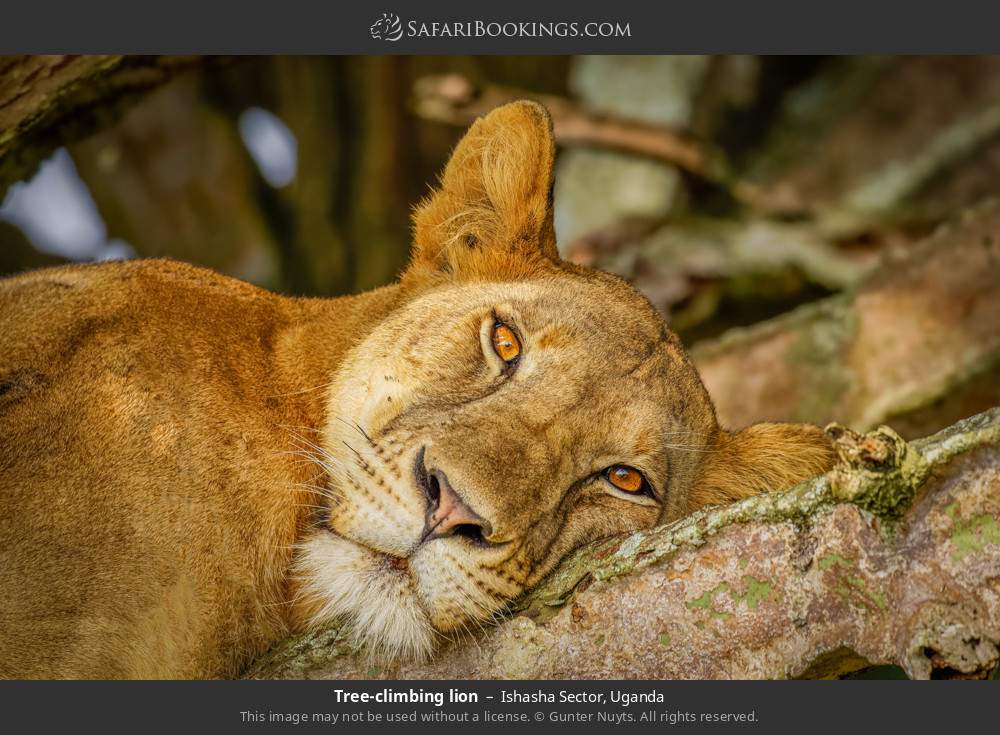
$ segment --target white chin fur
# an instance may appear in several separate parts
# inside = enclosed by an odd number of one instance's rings
[[[350,623],[356,647],[365,649],[379,661],[423,661],[433,650],[435,634],[426,614],[419,602],[409,573],[400,573],[385,567],[384,557],[364,547],[328,532],[324,531],[313,535],[300,547],[293,571],[300,584],[299,593],[302,605],[311,612],[309,623],[314,627],[337,620]]]

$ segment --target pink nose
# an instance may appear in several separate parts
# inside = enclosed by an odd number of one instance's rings
[[[468,506],[453,489],[444,473],[439,470],[430,473],[427,479],[427,489],[430,502],[425,521],[423,541],[449,536],[458,533],[483,541],[492,533],[492,526]]]

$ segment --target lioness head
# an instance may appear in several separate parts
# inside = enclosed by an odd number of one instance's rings
[[[324,526],[305,539],[296,562],[298,616],[311,624],[338,617],[352,623],[359,641],[386,656],[422,657],[431,651],[436,638],[487,620],[548,573],[567,552],[591,540],[676,518],[702,505],[784,486],[827,469],[830,449],[817,427],[761,424],[736,434],[719,429],[708,394],[676,337],[644,297],[617,277],[560,261],[555,245],[551,202],[554,142],[548,113],[536,103],[518,102],[498,109],[475,123],[455,150],[436,191],[416,209],[413,259],[400,283],[403,304],[362,339],[333,378],[321,450],[328,477]]]

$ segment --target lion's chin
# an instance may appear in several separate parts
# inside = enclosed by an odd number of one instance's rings
[[[349,624],[355,647],[365,650],[373,659],[381,662],[424,661],[433,651],[436,634],[418,597],[414,579],[405,564],[327,531],[313,534],[299,549],[292,569],[297,588],[294,600],[295,618],[302,628],[311,629],[336,621]]]

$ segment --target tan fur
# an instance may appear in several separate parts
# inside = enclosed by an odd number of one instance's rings
[[[821,428],[812,425],[760,423],[738,432],[721,431],[712,451],[711,461],[705,464],[688,497],[689,501],[688,510],[692,511],[705,505],[723,504],[779,488],[787,488],[807,478],[822,474],[829,469],[833,458],[831,444]]]
[[[786,486],[828,468],[833,455],[816,427],[761,425],[734,434],[719,429],[707,394],[680,344],[645,299],[618,278],[561,262],[556,254],[550,195],[554,145],[547,113],[532,103],[514,103],[473,124],[443,173],[440,189],[415,211],[414,258],[398,285],[335,301],[284,298],[204,270],[164,260],[44,270],[0,281],[0,651],[0,675],[8,677],[228,677],[289,631],[340,619],[352,624],[358,641],[380,658],[426,657],[440,640],[477,628],[550,571],[565,553],[592,539],[673,519],[701,505]],[[419,466],[445,473],[464,503],[490,524],[484,541],[458,535],[421,542],[429,500],[416,479]],[[601,477],[602,469],[622,462],[643,471],[657,497],[626,496]],[[511,371],[491,351],[489,335],[496,317],[515,329],[523,345],[520,363]]]

